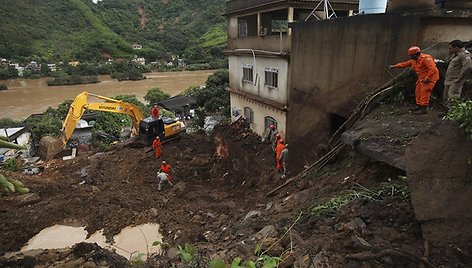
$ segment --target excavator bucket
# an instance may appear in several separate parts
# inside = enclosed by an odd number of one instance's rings
[[[39,149],[38,153],[41,159],[48,161],[55,158],[56,154],[57,155],[63,151],[63,142],[58,138],[50,136],[45,136],[41,138],[39,145]]]

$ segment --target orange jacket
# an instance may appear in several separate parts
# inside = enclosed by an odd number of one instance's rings
[[[160,168],[160,172],[161,171],[167,174],[168,175],[168,179],[170,182],[172,178],[171,173],[171,166],[168,164],[162,164]]]
[[[421,52],[419,58],[416,60],[411,59],[411,60],[406,61],[393,65],[395,68],[399,68],[412,67],[418,75],[418,80],[420,81],[425,78],[427,78],[433,82],[437,81],[439,78],[439,72],[434,61],[434,58],[430,55]]]
[[[168,174],[169,174],[171,170],[171,166],[168,164],[162,164],[160,168],[162,172],[164,172]]]
[[[153,141],[152,148],[156,150],[158,147],[160,150],[161,144],[160,139],[156,139]]]
[[[151,116],[154,118],[158,118],[160,114],[159,108],[157,107],[152,107],[151,110]]]
[[[276,147],[276,159],[279,160],[280,158],[281,153],[284,148],[285,148],[285,144],[281,143],[278,143]]]

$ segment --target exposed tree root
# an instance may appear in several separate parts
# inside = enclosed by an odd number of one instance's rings
[[[420,257],[412,253],[403,251],[396,249],[385,249],[377,253],[373,253],[369,251],[360,252],[360,253],[351,254],[347,254],[345,257],[349,259],[353,259],[361,261],[366,261],[375,259],[377,260],[383,258],[381,257],[390,256],[396,256],[405,258],[415,263],[423,264],[427,267],[435,267],[434,265],[429,262],[426,258]]]

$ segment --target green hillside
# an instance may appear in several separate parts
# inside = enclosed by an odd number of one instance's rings
[[[224,12],[225,0],[103,0],[95,4],[90,0],[1,0],[0,17],[0,57],[20,61],[34,60],[47,61],[96,61],[110,56],[114,58],[129,58],[136,54],[150,61],[170,59],[174,55],[178,55],[189,63],[203,63],[222,58],[222,50],[226,44],[225,19],[220,15]],[[143,49],[134,51],[130,48],[133,43],[141,44]]]

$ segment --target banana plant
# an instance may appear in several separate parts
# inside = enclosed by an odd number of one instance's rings
[[[0,175],[0,189],[1,189],[6,192],[11,192],[28,193],[29,189],[24,186],[20,181],[9,179],[1,174]],[[18,150],[22,149],[26,149],[26,147],[6,141],[8,140],[4,137],[0,136],[0,148],[18,149]]]
[[[6,148],[22,150],[20,149],[27,149],[25,148],[27,147],[23,146],[10,142],[8,142],[5,137],[0,136],[0,148]]]

